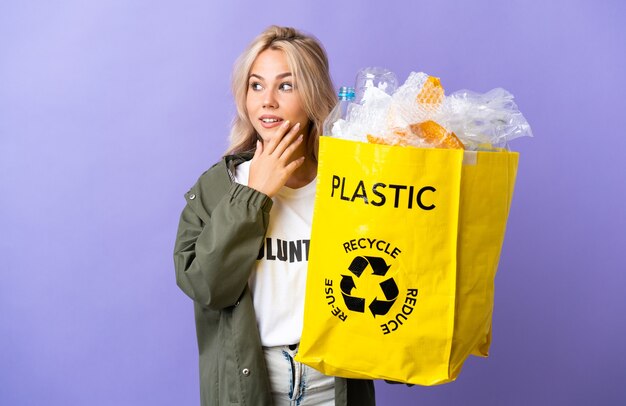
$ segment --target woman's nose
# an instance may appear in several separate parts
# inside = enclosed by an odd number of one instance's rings
[[[278,106],[277,100],[273,91],[268,91],[264,93],[263,103],[263,107],[266,108],[277,108]]]

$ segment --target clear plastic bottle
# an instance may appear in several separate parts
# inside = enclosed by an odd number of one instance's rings
[[[379,67],[368,67],[360,70],[357,74],[355,82],[356,92],[355,103],[362,103],[365,90],[369,87],[374,87],[379,89],[390,95],[392,95],[398,86],[398,81],[396,75],[391,71],[385,68]]]
[[[339,88],[338,97],[338,102],[324,122],[323,135],[330,136],[332,135],[332,129],[335,122],[341,119],[346,119],[348,112],[349,105],[354,102],[355,98],[355,91],[353,87],[347,87],[343,86]]]

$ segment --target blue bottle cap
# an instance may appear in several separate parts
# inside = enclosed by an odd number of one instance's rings
[[[347,87],[344,86],[340,87],[338,95],[340,101],[341,100],[354,100],[355,98],[355,89],[352,87]]]

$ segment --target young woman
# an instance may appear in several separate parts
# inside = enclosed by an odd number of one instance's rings
[[[290,28],[272,26],[255,39],[235,64],[232,84],[238,112],[230,134],[231,145],[224,158],[201,176],[186,196],[187,204],[182,213],[174,253],[177,281],[180,288],[194,300],[196,325],[200,359],[201,405],[374,405],[373,382],[329,377],[294,360],[302,329],[307,262],[317,167],[317,147],[323,121],[336,102],[325,51],[316,39]]]

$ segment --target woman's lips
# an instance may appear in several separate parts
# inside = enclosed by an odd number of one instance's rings
[[[269,129],[274,128],[281,125],[283,121],[283,119],[279,117],[275,116],[264,115],[259,118],[260,121],[263,128]]]

